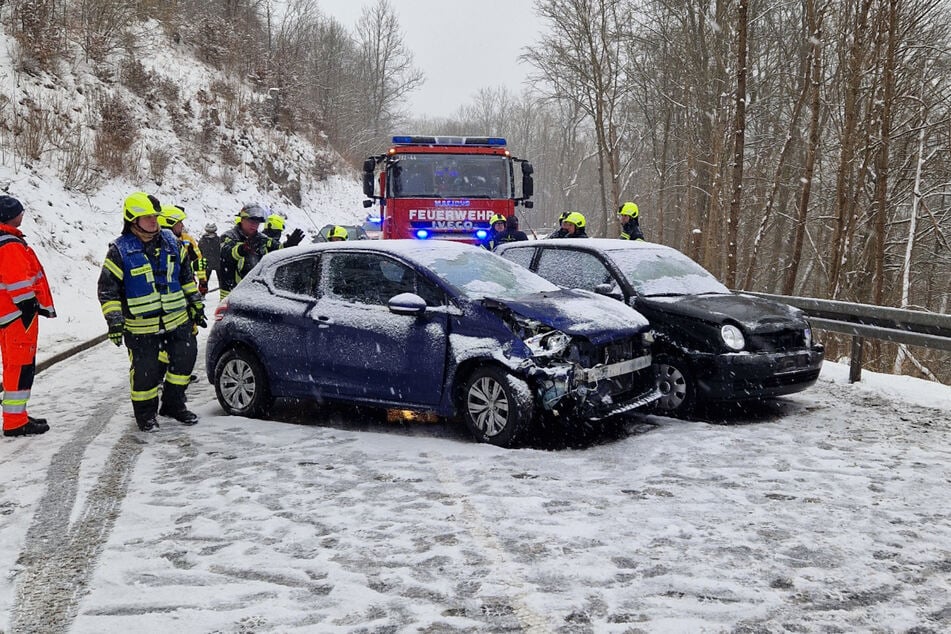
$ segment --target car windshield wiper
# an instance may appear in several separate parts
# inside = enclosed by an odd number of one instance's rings
[[[668,293],[663,293],[643,294],[642,297],[677,297],[685,295],[685,293],[666,292]]]

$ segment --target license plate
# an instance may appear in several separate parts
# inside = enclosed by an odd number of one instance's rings
[[[597,366],[597,367],[582,370],[580,378],[582,382],[592,383],[605,379],[632,373],[641,370],[650,366],[651,362],[651,355],[645,355],[643,356],[613,364]]]
[[[808,356],[804,355],[797,355],[781,359],[777,364],[775,374],[783,374],[797,371],[798,369],[808,365]]]

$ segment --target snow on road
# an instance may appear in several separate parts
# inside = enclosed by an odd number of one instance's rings
[[[644,416],[630,418],[619,431],[589,437],[566,448],[539,447],[508,450],[477,444],[451,424],[396,426],[350,410],[282,412],[283,421],[256,421],[224,416],[205,381],[190,387],[190,402],[203,421],[191,429],[168,421],[156,435],[133,432],[123,352],[105,343],[38,376],[32,411],[50,418],[54,430],[42,437],[0,441],[0,571],[0,631],[76,632],[493,632],[948,631],[951,627],[951,387],[867,373],[863,385],[849,386],[844,367],[828,363],[816,388],[711,422]]]

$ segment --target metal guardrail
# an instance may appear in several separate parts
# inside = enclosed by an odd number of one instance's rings
[[[66,350],[60,352],[42,361],[36,363],[35,374],[38,374],[52,366],[101,343],[108,339],[108,334],[103,333],[89,340],[80,343]],[[217,286],[213,288],[209,288],[208,293],[216,292],[220,289]]]
[[[803,310],[814,327],[835,332],[852,335],[852,352],[850,366],[850,382],[860,381],[862,361],[862,343],[864,338],[868,338],[947,351],[951,351],[951,315],[839,301],[751,292],[744,293],[783,302]]]

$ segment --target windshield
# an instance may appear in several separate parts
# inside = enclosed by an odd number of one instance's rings
[[[674,250],[634,249],[610,250],[610,256],[635,289],[638,294],[643,296],[676,295],[690,295],[714,293],[729,293],[729,289],[721,283],[702,267],[686,256]]]
[[[389,195],[398,198],[436,198],[453,197],[499,199],[513,198],[509,161],[508,157],[493,155],[428,154],[398,154],[388,168],[387,175]]]
[[[514,263],[480,248],[472,248],[451,254],[441,253],[431,253],[428,258],[423,254],[415,254],[435,275],[469,299],[478,300],[488,297],[504,299],[515,299],[528,294],[558,290],[557,286]]]

